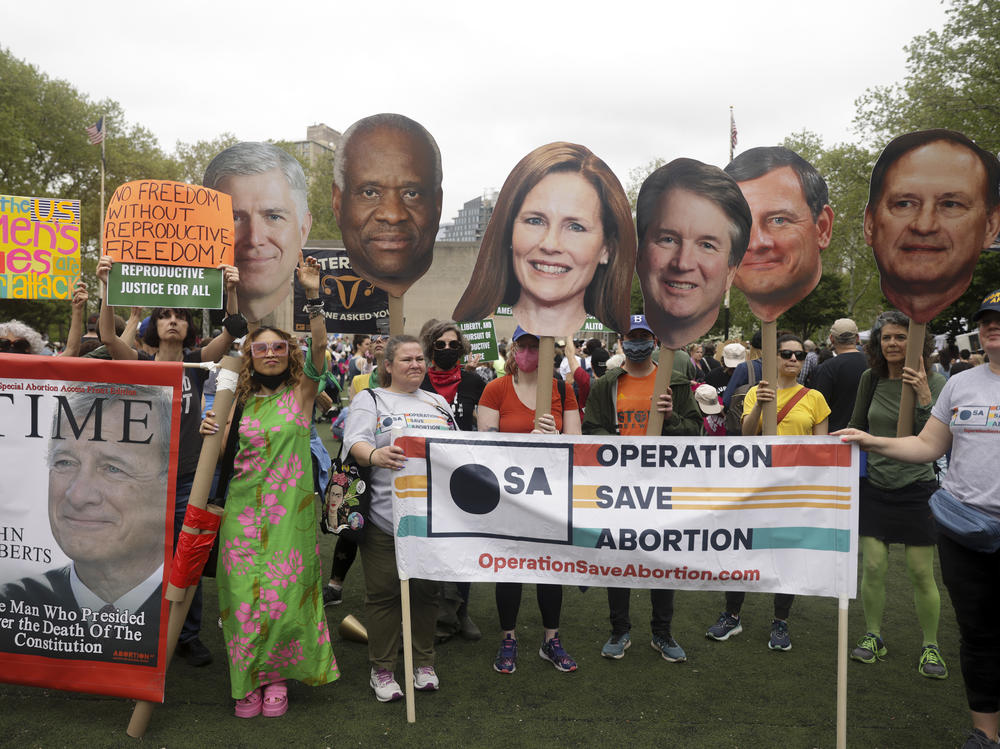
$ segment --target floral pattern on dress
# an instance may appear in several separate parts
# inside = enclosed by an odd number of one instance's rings
[[[288,678],[317,686],[337,679],[340,675],[330,646],[330,635],[322,604],[322,567],[318,553],[313,483],[309,463],[309,419],[290,389],[272,395],[248,400],[238,424],[239,447],[220,532],[218,585],[225,640],[230,662],[231,693],[237,700],[263,685]]]

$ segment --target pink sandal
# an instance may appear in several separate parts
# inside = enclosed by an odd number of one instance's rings
[[[235,716],[239,718],[252,718],[262,713],[263,703],[261,688],[255,689],[244,698],[237,700],[235,704]]]
[[[287,689],[286,680],[282,680],[264,685],[262,710],[264,717],[279,717],[285,714],[288,708]]]

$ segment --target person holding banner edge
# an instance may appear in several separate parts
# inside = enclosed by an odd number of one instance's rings
[[[797,379],[806,356],[801,339],[791,334],[783,334],[777,338],[777,351],[779,362],[777,391],[765,379],[749,390],[745,396],[742,429],[744,437],[759,434],[761,430],[762,402],[777,401],[777,432],[779,436],[810,435],[826,435],[830,410],[821,393],[798,384]],[[708,639],[723,641],[742,632],[740,612],[747,593],[740,591],[726,591],[725,596],[725,609],[705,634]],[[774,598],[774,614],[768,646],[771,650],[787,651],[792,647],[787,622],[795,594],[775,593]]]
[[[579,409],[572,388],[562,381],[552,380],[551,412],[541,416],[535,428],[535,407],[538,385],[539,338],[518,326],[512,335],[510,351],[507,358],[505,375],[487,384],[478,408],[478,430],[482,432],[501,432],[547,434],[581,434]],[[562,585],[538,583],[535,588],[544,630],[539,656],[548,661],[559,671],[570,672],[577,670],[577,664],[562,647],[558,631],[562,602]],[[516,622],[521,602],[522,583],[496,583],[495,596],[503,639],[494,662],[494,668],[498,673],[511,674],[516,670],[517,656]]]
[[[314,401],[324,372],[326,331],[319,291],[320,272],[315,258],[304,259],[299,251],[298,279],[305,292],[311,337],[309,357],[305,358],[291,334],[263,325],[247,336],[242,347],[242,365],[236,385],[232,429],[236,429],[237,450],[219,535],[218,590],[236,718],[278,717],[288,712],[287,678],[317,687],[340,678],[323,609],[312,474],[310,470],[310,428]],[[208,410],[199,430],[204,435],[215,433],[219,427],[215,412]]]
[[[652,397],[657,366],[651,359],[657,342],[643,315],[632,315],[629,331],[623,336],[622,345],[626,359],[623,368],[613,368],[593,383],[587,400],[582,430],[584,434],[646,436],[646,422]],[[674,372],[667,392],[660,395],[657,406],[663,417],[662,435],[697,436],[700,432],[700,417],[692,397],[689,380]],[[674,590],[655,588],[650,590],[652,609],[652,645],[669,663],[686,661],[685,651],[671,636],[674,596]],[[612,631],[601,652],[602,657],[621,659],[631,644],[629,611],[630,588],[608,588],[607,593]]]
[[[937,646],[940,598],[933,572],[934,547],[937,533],[927,502],[938,486],[932,464],[911,465],[873,454],[868,458],[867,473],[860,481],[859,541],[863,562],[860,591],[868,631],[849,655],[861,663],[875,663],[888,653],[880,635],[890,543],[903,543],[907,572],[913,585],[916,613],[923,635],[923,648],[918,664],[918,672],[927,678],[945,679],[949,672]],[[904,367],[910,320],[901,312],[892,310],[879,315],[872,329],[868,345],[870,368],[861,374],[854,410],[848,426],[888,437],[896,436],[901,391],[904,385],[915,389],[914,430],[918,434],[931,416],[931,410],[946,381],[943,375],[930,371],[929,355],[933,349],[933,338],[926,334],[920,370]]]
[[[367,619],[371,687],[379,702],[400,700],[405,695],[394,674],[402,633],[402,594],[396,561],[392,501],[393,473],[403,467],[405,459],[403,448],[393,443],[398,430],[406,427],[447,430],[456,428],[454,415],[442,396],[419,389],[427,371],[422,345],[416,337],[401,334],[388,340],[383,361],[384,375],[381,386],[358,395],[352,403],[345,427],[343,447],[362,467],[372,467],[370,482],[371,504],[360,549],[365,580],[365,608]],[[414,657],[414,689],[418,691],[437,691],[441,685],[434,667],[434,632],[437,619],[439,582],[430,580],[410,579],[412,642]]]
[[[246,332],[246,322],[237,312],[236,288],[239,282],[239,270],[232,266],[220,265],[227,297],[227,317],[221,334],[200,348],[193,348],[196,338],[196,331],[189,311],[185,309],[156,308],[152,310],[150,323],[143,337],[144,341],[158,350],[153,356],[137,351],[117,335],[112,307],[102,298],[99,319],[100,336],[113,360],[165,361],[194,363],[220,360],[229,350],[235,339]],[[175,488],[174,545],[176,545],[184,519],[201,449],[201,439],[198,433],[201,411],[202,390],[208,373],[205,369],[185,369],[182,381],[182,402],[177,476]],[[212,654],[200,640],[202,601],[202,589],[199,583],[177,645],[176,653],[193,666],[206,666],[212,661]],[[114,260],[108,255],[103,255],[97,265],[97,277],[106,287]]]
[[[951,448],[951,464],[939,490],[929,500],[938,526],[938,549],[942,575],[953,605],[960,632],[960,662],[973,729],[964,746],[970,748],[1000,746],[1000,642],[996,635],[996,623],[1000,618],[1000,597],[998,593],[1000,566],[1000,475],[992,468],[996,460],[1000,421],[997,416],[1000,411],[1000,288],[987,296],[971,320],[978,325],[980,341],[991,362],[950,377],[919,434],[900,438],[874,436],[851,427],[834,433],[844,441],[855,443],[864,450],[907,463],[933,462]],[[986,533],[973,533],[976,526],[987,529]]]

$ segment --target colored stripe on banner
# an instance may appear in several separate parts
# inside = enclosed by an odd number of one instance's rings
[[[776,528],[752,528],[752,546],[753,550],[766,549],[805,549],[821,551],[831,551],[846,552],[850,551],[850,529],[810,527],[778,527]]]
[[[406,457],[426,459],[426,439],[422,437],[403,436],[395,440],[394,444],[402,448]]]
[[[851,448],[849,444],[790,444],[784,445],[774,444],[771,449],[771,467],[817,466],[850,467],[851,463]]]
[[[427,529],[428,519],[426,516],[405,515],[400,518],[397,533],[397,537],[406,537],[410,536],[417,537],[427,537],[428,533]]]

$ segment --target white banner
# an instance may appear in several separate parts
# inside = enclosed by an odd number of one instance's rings
[[[395,442],[407,452],[406,466],[392,477],[399,577],[481,582],[512,581],[623,587],[665,587],[683,589],[764,591],[856,597],[857,556],[858,450],[831,437],[638,438],[467,433],[428,434],[404,429]]]

